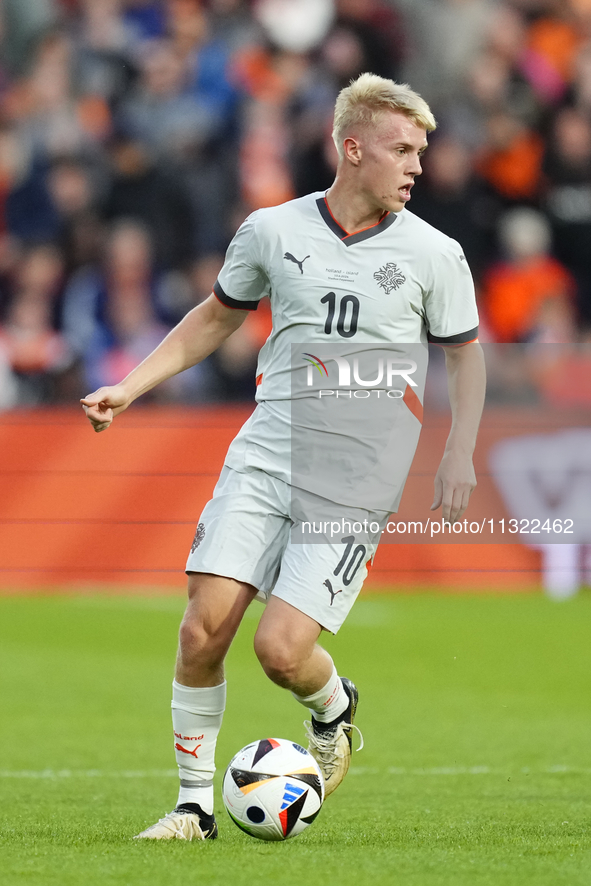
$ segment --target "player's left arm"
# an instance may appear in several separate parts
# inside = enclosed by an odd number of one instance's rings
[[[476,485],[476,479],[472,459],[485,398],[486,375],[483,351],[478,341],[465,344],[445,347],[445,355],[449,395],[452,414],[452,422],[443,457],[435,478],[434,500],[430,510],[442,507],[443,520],[453,523],[461,518],[468,504],[470,496]]]

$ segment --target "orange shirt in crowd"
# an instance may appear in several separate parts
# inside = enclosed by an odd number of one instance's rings
[[[500,195],[516,200],[534,198],[538,190],[541,176],[541,168],[544,151],[544,143],[540,135],[523,129],[505,147],[496,149],[492,148],[485,150],[477,165],[478,171],[494,188]]]
[[[585,39],[584,35],[578,32],[574,26],[566,21],[556,18],[548,17],[540,19],[533,23],[529,29],[527,40],[528,49],[541,57],[550,68],[565,82],[569,82],[572,76],[575,56]]]
[[[495,338],[498,342],[514,342],[524,340],[534,328],[542,305],[549,299],[570,299],[574,290],[574,282],[568,271],[556,260],[547,256],[538,256],[520,264],[503,263],[493,267],[484,280],[483,297],[483,309]]]

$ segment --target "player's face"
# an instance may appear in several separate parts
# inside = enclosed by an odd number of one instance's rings
[[[400,112],[385,112],[376,125],[362,132],[356,140],[359,148],[358,184],[369,200],[379,209],[400,212],[410,199],[411,191],[416,176],[422,174],[421,158],[427,146],[426,131]]]

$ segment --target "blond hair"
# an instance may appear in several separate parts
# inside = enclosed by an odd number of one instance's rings
[[[341,90],[336,100],[332,135],[340,158],[344,157],[343,142],[345,132],[353,126],[375,125],[384,111],[397,111],[408,117],[417,125],[429,132],[434,130],[437,124],[429,107],[423,98],[406,84],[399,84],[371,73],[363,73],[347,87]]]

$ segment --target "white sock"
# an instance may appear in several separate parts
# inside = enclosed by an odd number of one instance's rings
[[[333,669],[330,679],[324,687],[312,695],[305,697],[301,697],[293,693],[295,699],[303,705],[309,708],[315,720],[325,723],[330,723],[344,713],[349,703],[349,698],[343,687],[342,681],[338,675],[336,669],[333,664]]]
[[[184,803],[196,803],[207,813],[212,814],[214,801],[213,784],[215,748],[222,721],[226,700],[226,682],[214,687],[200,688],[186,687],[174,680],[173,684],[172,713],[176,758],[179,769],[180,787],[177,805]]]

